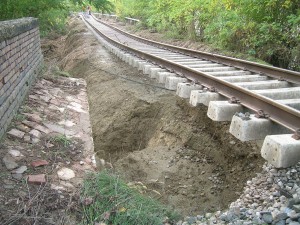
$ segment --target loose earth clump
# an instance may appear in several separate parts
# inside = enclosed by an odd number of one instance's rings
[[[150,190],[148,194],[177,209],[184,215],[195,214],[224,209],[234,200],[238,197],[246,181],[255,175],[261,169],[262,161],[259,155],[259,150],[255,143],[242,143],[228,133],[229,123],[216,123],[207,118],[206,114],[207,108],[203,106],[193,108],[189,105],[187,100],[178,98],[174,92],[167,90],[145,75],[121,61],[102,47],[79,19],[73,19],[70,25],[71,29],[70,33],[64,41],[64,51],[60,52],[61,56],[60,69],[68,72],[74,76],[86,79],[88,86],[88,90],[94,142],[98,158],[110,162],[118,173],[129,182],[140,182]]]

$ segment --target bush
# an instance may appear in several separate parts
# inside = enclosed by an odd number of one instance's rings
[[[39,14],[39,19],[41,34],[43,36],[47,35],[50,31],[54,30],[60,34],[65,34],[66,30],[66,22],[68,14],[69,13],[65,10],[57,9],[51,9],[47,11],[45,11]]]

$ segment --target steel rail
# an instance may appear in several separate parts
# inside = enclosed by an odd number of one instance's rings
[[[100,20],[94,17],[95,20],[131,38],[147,44],[148,44],[175,52],[184,54],[190,56],[207,60],[227,65],[236,67],[242,70],[246,70],[263,75],[269,76],[279,80],[285,80],[292,83],[300,84],[300,73],[295,71],[288,70],[276,67],[261,64],[244,60],[234,58],[220,55],[211,53],[193,50],[181,47],[174,46],[169,44],[165,44],[144,38],[134,35],[115,27]]]
[[[269,119],[289,129],[294,133],[300,126],[300,111],[296,110],[292,108],[278,103],[269,98],[263,96],[255,93],[248,90],[225,81],[203,72],[198,71],[185,66],[180,65],[165,59],[152,55],[130,47],[114,40],[108,37],[92,25],[89,21],[85,20],[99,35],[111,44],[116,47],[132,54],[140,58],[144,59],[149,60],[154,63],[162,66],[170,71],[174,71],[190,80],[210,88],[213,87],[222,95],[228,98],[234,97],[240,100],[241,104],[245,107],[257,112],[260,110],[262,110],[270,115]]]

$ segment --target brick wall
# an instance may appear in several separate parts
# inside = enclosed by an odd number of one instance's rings
[[[19,107],[22,103],[30,87],[41,70],[43,61],[43,57],[41,52],[38,22],[36,18],[24,18],[20,19],[7,21],[0,21],[0,138],[2,137]]]

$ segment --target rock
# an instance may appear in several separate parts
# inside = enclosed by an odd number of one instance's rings
[[[14,158],[25,156],[23,155],[22,155],[20,151],[16,150],[9,150],[8,152],[12,157],[16,157]]]
[[[75,125],[76,124],[72,121],[68,120],[65,120],[61,121],[57,124],[62,125],[69,127],[71,127]]]
[[[51,184],[50,188],[51,186],[51,189],[59,191],[63,191],[66,189],[64,187],[53,184]]]
[[[15,188],[14,185],[11,185],[7,184],[9,185],[6,184],[2,186],[4,187],[2,188],[7,189],[14,189]]]
[[[43,121],[42,118],[38,115],[36,114],[24,113],[22,114],[26,115],[29,120],[35,122],[39,123]]]
[[[25,135],[24,137],[24,141],[28,143],[30,143],[31,142],[30,137],[29,135]]]
[[[21,173],[14,173],[16,174],[12,174],[12,177],[17,180],[21,180],[23,177]]]
[[[41,137],[41,133],[37,130],[34,129],[32,130],[28,133],[37,138],[40,138]]]
[[[48,134],[50,132],[49,129],[48,129],[45,127],[35,122],[30,121],[26,120],[22,121],[22,123],[29,127],[31,127],[33,129],[37,130],[46,134]]]
[[[295,221],[292,221],[288,224],[291,225],[300,225],[300,223]]]
[[[267,223],[272,223],[273,219],[273,217],[271,213],[269,212],[265,212],[267,213],[263,213],[262,216],[262,220]]]
[[[54,146],[54,145],[50,143],[46,143],[46,147],[49,148],[55,147]]]
[[[42,123],[51,131],[49,132],[54,132],[62,134],[62,135],[71,136],[75,134],[75,132],[73,131],[68,130],[61,126],[55,124],[47,123]]]
[[[34,144],[38,143],[40,140],[41,139],[36,138],[32,138],[31,142]]]
[[[196,217],[188,217],[187,222],[190,224],[192,224],[196,222],[197,221]]]
[[[18,124],[17,126],[18,130],[20,130],[26,133],[27,133],[31,130],[30,129],[29,127],[24,125],[25,124]]]
[[[36,167],[47,165],[50,164],[45,160],[36,160],[38,161],[33,161],[31,164],[31,166]]]
[[[300,213],[300,204],[296,205],[293,205],[293,209],[298,213]]]
[[[42,100],[48,103],[51,99],[49,96],[45,96],[41,95],[42,96],[39,96],[41,100]]]
[[[19,166],[15,161],[13,157],[12,157],[8,154],[4,156],[3,161],[5,165],[8,170],[12,170],[18,167]]]
[[[37,175],[29,175],[28,178],[28,183],[35,184],[44,184],[46,183],[46,179],[45,174],[39,174]]]
[[[15,137],[21,139],[24,137],[25,133],[21,131],[16,129],[13,129],[8,132],[6,133],[12,136],[13,137]]]
[[[62,180],[69,180],[75,177],[75,175],[74,171],[68,168],[64,168],[60,169],[58,172],[57,170],[58,177]]]
[[[287,214],[288,213],[281,213],[277,214],[274,218],[274,220],[275,222],[279,221],[284,220],[288,217]]]
[[[285,220],[281,220],[275,223],[272,224],[276,225],[285,225],[285,223],[286,225]]]
[[[22,174],[27,170],[27,166],[22,166],[17,169],[12,171],[11,173],[18,174]]]
[[[212,217],[212,213],[206,213],[205,216],[205,218],[210,219],[208,218]]]

